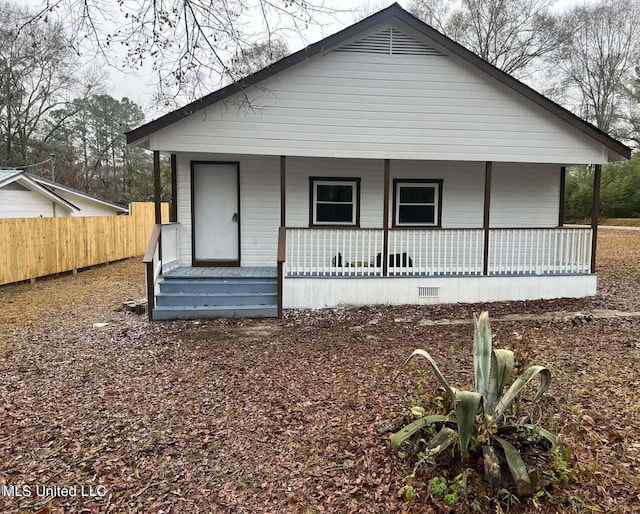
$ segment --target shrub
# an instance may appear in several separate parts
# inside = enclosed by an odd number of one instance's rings
[[[547,367],[536,365],[530,366],[509,386],[515,363],[513,351],[505,349],[492,349],[492,338],[488,312],[482,312],[478,319],[474,315],[474,335],[473,348],[475,387],[473,391],[457,390],[450,385],[429,353],[422,349],[415,350],[404,363],[403,367],[414,358],[419,357],[426,360],[436,378],[444,390],[444,414],[426,414],[422,407],[413,407],[412,414],[418,417],[392,436],[391,445],[398,452],[403,444],[410,442],[420,448],[418,464],[432,459],[450,448],[456,449],[460,459],[468,458],[470,450],[484,458],[485,477],[494,493],[498,492],[502,478],[500,474],[500,458],[505,462],[515,482],[519,496],[531,496],[533,492],[530,478],[520,452],[508,439],[516,435],[521,439],[536,442],[543,438],[549,441],[554,448],[558,445],[557,438],[550,432],[537,425],[516,420],[508,415],[508,411],[525,386],[537,376],[541,381],[532,402],[538,401],[549,387],[551,375]],[[499,457],[494,448],[499,448]]]

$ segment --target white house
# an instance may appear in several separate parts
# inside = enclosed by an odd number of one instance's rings
[[[50,217],[73,216],[105,216],[129,213],[128,209],[119,205],[96,197],[69,187],[28,173],[18,169],[0,170],[0,218]]]
[[[172,155],[173,223],[156,227],[146,258],[152,316],[159,319],[207,316],[274,315],[284,308],[310,308],[342,305],[468,302],[587,296],[596,293],[595,258],[601,164],[631,157],[629,148],[473,54],[395,4],[246,78],[127,133],[128,142],[154,151],[157,201],[159,206],[159,153]],[[594,219],[592,228],[562,227],[565,167],[577,164],[595,165]]]

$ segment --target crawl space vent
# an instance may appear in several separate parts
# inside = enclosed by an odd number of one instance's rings
[[[432,286],[428,287],[418,287],[418,298],[438,298],[440,294],[440,287],[436,286]]]
[[[362,53],[368,53],[392,55],[421,55],[442,56],[447,55],[442,52],[408,35],[393,27],[389,27],[378,32],[340,47],[335,51]]]

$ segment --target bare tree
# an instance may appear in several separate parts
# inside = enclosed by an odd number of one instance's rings
[[[532,72],[535,64],[557,47],[559,34],[556,29],[556,19],[550,11],[553,0],[413,0],[409,11],[427,23],[472,51],[490,63],[508,73],[521,78]]]
[[[317,2],[305,0],[141,0],[134,2],[99,0],[42,0],[46,2],[36,18],[64,17],[73,27],[74,38],[72,42],[79,53],[85,53],[90,48],[96,49],[109,62],[114,63],[113,48],[125,49],[125,66],[136,70],[149,61],[157,78],[158,98],[169,104],[174,104],[178,94],[189,100],[210,91],[212,81],[221,80],[234,74],[228,65],[237,53],[259,41],[264,41],[291,31],[301,31],[309,25],[320,23],[322,16],[341,12],[324,7],[321,0]]]
[[[289,49],[286,41],[278,38],[274,38],[262,43],[255,43],[247,48],[241,48],[233,57],[227,67],[228,71],[227,74],[232,81],[237,81],[283,58],[289,54]]]
[[[563,83],[576,104],[575,108],[582,116],[591,121],[604,131],[612,131],[618,135],[624,134],[622,111],[629,107],[624,105],[629,96],[624,93],[628,89],[633,78],[633,68],[640,58],[640,7],[635,0],[606,0],[600,3],[576,6],[565,14],[562,21],[562,28],[566,35],[563,44],[559,46],[556,56]]]
[[[636,65],[634,71],[633,78],[624,87],[625,104],[623,108],[622,117],[626,131],[622,138],[633,143],[636,149],[640,148],[640,65]]]
[[[56,127],[52,126],[44,132],[44,122],[51,111],[63,104],[71,83],[70,67],[73,58],[65,44],[62,27],[57,24],[30,23],[27,30],[18,30],[27,20],[31,19],[31,14],[10,4],[0,3],[0,113],[0,136],[2,140],[1,160],[4,165],[25,165],[38,141],[45,140]]]

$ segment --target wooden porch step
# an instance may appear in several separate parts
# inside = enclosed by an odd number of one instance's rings
[[[277,280],[273,278],[186,278],[163,277],[159,282],[160,293],[242,293],[253,292],[276,293],[277,289]]]
[[[189,319],[231,317],[277,317],[277,280],[274,268],[217,268],[197,267],[195,268],[177,268],[162,276],[158,283],[158,291],[155,297],[154,319]]]
[[[160,307],[173,306],[180,306],[197,308],[201,307],[220,306],[270,305],[275,305],[277,302],[277,291],[248,291],[246,292],[234,290],[231,292],[195,292],[189,290],[182,292],[160,292],[156,297],[156,306]]]
[[[160,306],[153,309],[153,319],[158,320],[187,319],[235,318],[242,317],[246,318],[277,317],[277,305],[243,305],[241,306],[217,306],[207,307],[201,306],[197,307],[179,306]]]

